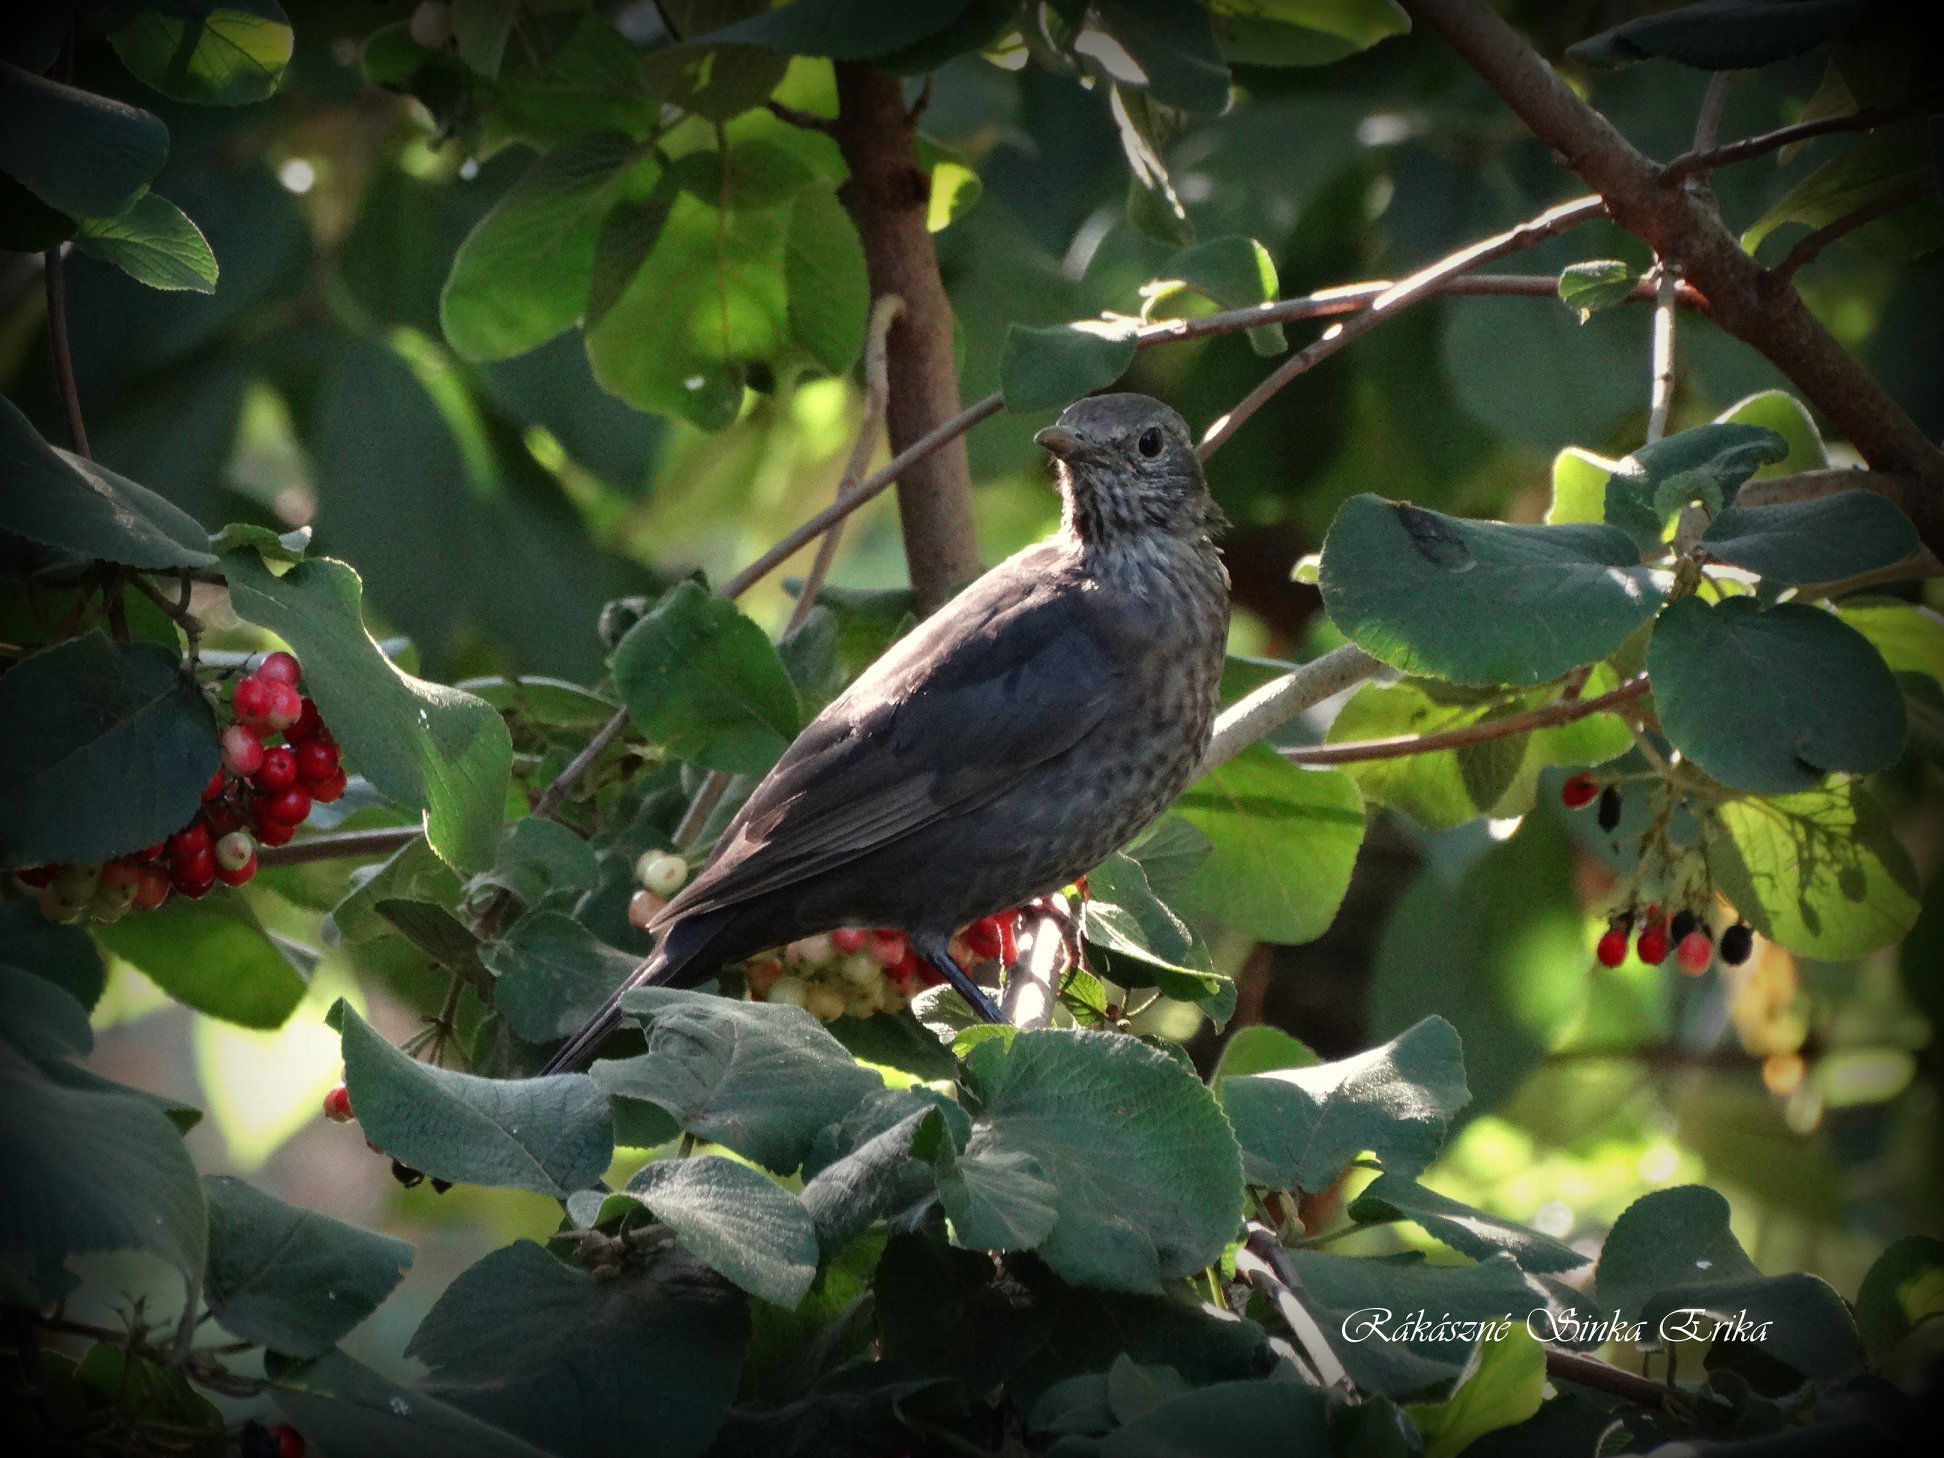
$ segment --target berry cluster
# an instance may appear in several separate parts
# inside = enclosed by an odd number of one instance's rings
[[[637,930],[645,931],[656,916],[688,879],[689,865],[680,855],[659,851],[646,851],[637,859],[634,870],[639,889],[631,896],[627,910],[628,921]]]
[[[1595,776],[1588,772],[1579,772],[1568,778],[1561,787],[1561,800],[1568,809],[1579,809],[1598,800],[1597,820],[1601,830],[1610,832],[1618,827],[1621,818],[1622,804],[1619,789],[1611,784],[1602,786]]]
[[[190,823],[165,840],[136,853],[99,864],[41,866],[17,872],[20,883],[34,891],[42,915],[56,922],[73,922],[87,916],[98,922],[114,922],[131,910],[152,910],[174,894],[200,899],[218,882],[238,887],[256,875],[258,844],[284,845],[317,802],[330,803],[343,795],[347,783],[336,745],[311,700],[300,693],[301,666],[292,654],[275,651],[233,687],[230,706],[235,718],[220,733],[222,761],[202,790],[202,806]]]
[[[1649,905],[1639,916],[1631,909],[1612,916],[1596,947],[1596,958],[1604,967],[1618,967],[1626,959],[1630,934],[1638,920],[1640,930],[1633,946],[1643,964],[1662,966],[1671,951],[1679,968],[1685,973],[1697,976],[1706,971],[1718,954],[1723,963],[1733,967],[1745,962],[1753,949],[1753,929],[1739,921],[1722,931],[1718,944],[1702,913],[1686,908],[1668,918],[1657,903]]]
[[[860,1018],[905,1009],[920,990],[944,980],[913,948],[903,930],[844,928],[792,942],[776,952],[750,960],[743,972],[752,999],[800,1006],[826,1023],[846,1015]],[[962,964],[996,958],[1009,965],[1015,958],[1015,911],[981,918],[959,931],[950,948]]]

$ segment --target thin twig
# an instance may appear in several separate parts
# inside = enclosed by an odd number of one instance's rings
[[[799,128],[834,135],[836,125],[832,119],[798,108],[773,98],[766,102],[767,109],[782,121]]]
[[[1675,391],[1678,270],[1672,259],[1662,256],[1657,261],[1651,352],[1650,407],[1645,432],[1645,443],[1653,444],[1665,437]],[[1691,151],[1704,155],[1714,146],[1727,97],[1735,72],[1723,70],[1712,77],[1699,107]],[[1709,171],[1696,167],[1681,184],[1692,194],[1705,193]]]
[[[1536,708],[1454,729],[1427,734],[1280,749],[1282,756],[1295,764],[1328,765],[1389,759],[1458,748],[1567,724],[1637,699],[1649,691],[1649,680],[1643,674],[1607,693],[1590,698],[1561,698]]]
[[[1606,203],[1597,196],[1586,196],[1559,204],[1507,231],[1464,248],[1409,276],[1372,300],[1363,312],[1326,330],[1322,336],[1282,364],[1209,428],[1199,447],[1204,459],[1213,453],[1262,406],[1292,380],[1413,303],[1437,292],[1447,281],[1493,259],[1532,246],[1575,225],[1605,213]]]
[[[1671,159],[1662,169],[1661,180],[1670,184],[1694,174],[1746,161],[1812,138],[1833,133],[1869,131],[1886,124],[1923,114],[1944,98],[1944,92],[1932,90],[1896,103],[1862,109],[1845,115],[1821,117],[1788,125],[1720,146],[1697,148]]]
[[[57,245],[43,254],[43,266],[50,350],[66,424],[73,450],[79,455],[91,458],[92,454],[85,426],[72,357],[66,309],[63,246]]]
[[[1930,190],[1930,183],[1926,180],[1913,183],[1836,218],[1800,239],[1770,271],[1769,277],[1777,286],[1791,282],[1795,274],[1821,254],[1826,248],[1848,234],[1918,203]]]
[[[320,834],[280,846],[260,845],[257,853],[262,866],[285,866],[348,858],[367,859],[390,854],[423,836],[422,826],[382,827]]]
[[[126,575],[128,581],[182,629],[192,640],[200,636],[202,625],[199,619],[186,610],[186,598],[181,602],[170,600],[140,572],[132,572]]]
[[[548,785],[534,805],[532,814],[540,818],[552,818],[580,778],[624,733],[629,722],[628,711],[624,708],[614,714]]]
[[[1547,1345],[1545,1352],[1545,1370],[1550,1378],[1593,1389],[1649,1409],[1659,1410],[1678,1400],[1679,1391],[1588,1356]]]
[[[1316,1320],[1298,1296],[1303,1285],[1272,1230],[1252,1220],[1246,1224],[1244,1248],[1237,1253],[1236,1274],[1263,1293],[1277,1309],[1311,1365],[1322,1386],[1329,1387],[1350,1387],[1348,1375]]]

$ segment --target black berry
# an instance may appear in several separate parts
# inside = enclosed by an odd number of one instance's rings
[[[1620,793],[1616,787],[1609,785],[1600,792],[1597,814],[1598,824],[1601,830],[1611,832],[1619,825],[1622,812],[1622,805]]]
[[[1720,937],[1718,950],[1721,959],[1725,964],[1733,966],[1745,962],[1752,950],[1752,929],[1745,924],[1739,922],[1723,931]]]
[[[391,1166],[391,1172],[394,1179],[405,1188],[412,1188],[423,1182],[425,1178],[422,1172],[412,1168],[401,1161],[394,1159]]]
[[[1699,917],[1692,910],[1682,910],[1675,915],[1669,925],[1669,935],[1671,940],[1677,944],[1700,925]]]

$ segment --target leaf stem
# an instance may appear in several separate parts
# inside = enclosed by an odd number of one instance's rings
[[[43,270],[51,357],[66,424],[73,451],[91,459],[92,453],[86,430],[73,363],[67,316],[63,247],[58,245],[43,253]]]

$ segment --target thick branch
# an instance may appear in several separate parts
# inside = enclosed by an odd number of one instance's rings
[[[940,276],[927,225],[928,181],[914,154],[915,126],[904,106],[899,81],[864,62],[839,62],[836,68],[839,111],[834,132],[850,171],[850,201],[862,240],[872,296],[899,295],[906,309],[890,333],[891,384],[887,417],[891,449],[900,453],[960,413],[959,386],[953,355],[953,316]],[[899,478],[899,507],[906,557],[921,612],[931,612],[980,570],[972,513],[969,466],[961,432],[909,465]]]
[[[1352,644],[1344,644],[1250,693],[1219,715],[1202,768],[1204,774],[1222,765],[1268,733],[1330,697],[1374,675],[1384,665]]]
[[[1544,143],[1603,197],[1614,220],[1644,240],[1660,258],[1673,262],[1707,296],[1715,322],[1773,362],[1875,468],[1914,475],[1924,488],[1909,505],[1920,534],[1934,552],[1944,547],[1944,454],[1809,311],[1791,287],[1778,283],[1744,251],[1710,202],[1668,182],[1668,172],[1637,151],[1603,116],[1579,99],[1518,32],[1478,0],[1400,0],[1406,10],[1445,39]]]

